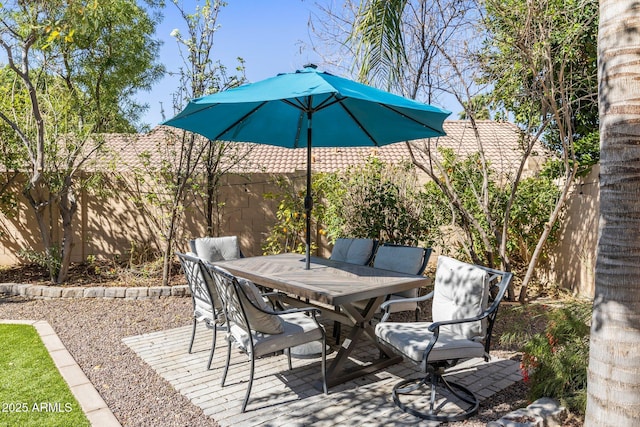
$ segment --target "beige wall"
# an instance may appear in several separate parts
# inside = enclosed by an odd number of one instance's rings
[[[133,244],[139,250],[159,251],[163,241],[158,236],[160,212],[149,214],[144,208],[135,204],[128,193],[119,187],[117,191],[110,191],[110,197],[88,196],[85,192],[78,197],[79,207],[74,225],[76,237],[72,255],[72,262],[84,261],[89,255],[111,259],[115,256],[126,258]],[[275,220],[277,201],[266,200],[263,195],[269,192],[274,193],[279,191],[268,174],[253,174],[249,177],[230,174],[224,177],[221,187],[220,201],[223,203],[219,235],[239,235],[243,253],[248,256],[262,254],[261,243]],[[38,228],[26,200],[22,199],[12,216],[0,216],[0,265],[7,265],[19,262],[18,254],[21,249],[34,248],[41,250]],[[185,213],[185,229],[179,231],[177,241],[180,249],[187,252],[189,239],[205,235],[206,225],[203,221],[202,200],[194,200]],[[326,249],[322,248],[319,253],[326,254]]]
[[[595,268],[598,231],[599,205],[599,165],[595,165],[587,177],[577,179],[573,187],[562,221],[562,227],[558,241],[548,261],[548,265],[544,269],[550,282],[559,284],[564,288],[571,290],[574,294],[593,297],[595,288]]]
[[[155,220],[158,216],[145,214],[143,209],[132,202],[129,194],[120,190],[113,193],[109,198],[81,195],[76,224],[76,242],[72,255],[72,261],[83,261],[90,255],[111,259],[115,256],[127,257],[133,243],[140,250],[147,248],[158,250],[162,243]],[[597,166],[589,176],[575,184],[567,209],[559,241],[550,258],[542,263],[540,271],[542,278],[585,296],[593,296],[598,210],[598,170]],[[264,193],[278,191],[267,174],[253,174],[249,177],[235,175],[226,175],[221,187],[221,199],[224,203],[220,235],[239,235],[244,255],[261,255],[261,243],[275,220],[277,201],[265,200]],[[23,199],[11,217],[0,217],[0,264],[12,264],[18,261],[16,254],[23,248],[37,247],[40,240],[37,227],[26,201]],[[194,202],[185,213],[185,227],[177,239],[179,247],[184,251],[188,250],[187,241],[192,238],[204,235],[206,226],[202,222],[201,203]],[[318,255],[328,256],[329,250],[323,236],[315,236],[315,242],[319,243]],[[435,262],[436,256],[435,252],[431,261]]]

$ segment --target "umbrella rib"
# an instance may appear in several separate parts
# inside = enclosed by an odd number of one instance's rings
[[[341,103],[343,99],[347,99],[344,97],[340,98],[339,99],[335,93],[330,96],[332,97],[327,98],[320,103],[314,110],[314,111],[318,111],[322,109],[327,108],[336,103]]]
[[[267,104],[267,101],[263,101],[265,102],[262,102],[250,111],[241,117],[226,128],[221,132],[216,135],[216,137],[211,139],[212,141],[220,140],[222,136],[223,135],[243,121],[248,117],[254,113],[266,104]]]
[[[440,135],[443,135],[441,131],[430,126],[405,114],[402,112],[394,108],[389,105],[378,103],[378,105],[382,106],[407,119],[423,126],[431,130]]]
[[[364,134],[366,134],[375,146],[379,146],[379,144],[376,140],[367,130],[361,123],[353,113],[341,102],[343,100],[338,101],[340,105],[347,113],[357,125],[361,130]]]
[[[281,101],[293,107],[301,110],[305,112],[309,112],[313,113],[317,111],[321,110],[341,101],[347,98],[337,98],[336,94],[332,94],[332,96],[323,100],[317,107],[312,107],[310,103],[306,105],[299,97],[293,98],[298,102],[294,102],[288,99],[284,99]],[[308,98],[309,101],[311,96],[307,96],[304,98]]]

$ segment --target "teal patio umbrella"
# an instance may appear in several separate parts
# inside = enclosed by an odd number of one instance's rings
[[[450,112],[436,107],[409,99],[318,70],[311,64],[302,69],[291,73],[283,73],[267,79],[191,100],[182,112],[162,123],[200,134],[211,140],[249,142],[293,148],[307,148],[307,163],[305,208],[306,214],[306,269],[310,266],[310,218],[313,203],[311,193],[311,147],[381,146],[391,143],[446,135],[441,125]]]

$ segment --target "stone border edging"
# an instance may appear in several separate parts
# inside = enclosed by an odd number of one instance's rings
[[[64,345],[48,322],[41,320],[6,320],[0,319],[1,324],[21,324],[34,326],[51,357],[56,367],[67,384],[92,426],[109,427],[121,427],[121,425],[102,397],[89,380]]]
[[[526,407],[511,412],[499,419],[488,423],[486,427],[558,427],[562,426],[567,414],[566,408],[562,406],[554,399],[544,397],[537,400]]]
[[[9,283],[0,283],[0,294],[15,296],[20,296],[37,299],[72,298],[104,298],[111,299],[120,298],[133,300],[150,299],[157,299],[170,296],[183,297],[190,296],[188,285],[166,286],[138,287],[67,287]]]

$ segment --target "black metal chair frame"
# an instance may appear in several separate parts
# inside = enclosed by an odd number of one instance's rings
[[[215,349],[218,326],[223,322],[219,319],[219,315],[222,311],[222,307],[216,307],[214,301],[211,288],[207,285],[205,275],[209,274],[200,258],[176,252],[176,255],[180,261],[190,290],[193,307],[193,324],[191,337],[188,351],[191,355],[195,336],[197,324],[202,320],[207,328],[212,330],[212,345],[206,369],[210,369]],[[211,306],[211,313],[213,313],[214,318],[209,318],[198,312],[197,300],[203,304]]]
[[[499,288],[493,301],[487,309],[477,316],[469,318],[437,322],[432,323],[428,329],[432,334],[427,347],[424,352],[420,366],[426,375],[421,377],[401,381],[393,387],[392,394],[394,403],[404,411],[422,419],[443,422],[453,422],[467,419],[478,412],[479,400],[472,391],[462,385],[446,380],[443,376],[445,370],[458,364],[462,359],[448,360],[428,361],[429,355],[439,338],[440,330],[442,326],[476,322],[487,318],[487,323],[484,340],[484,360],[489,361],[489,355],[492,331],[499,306],[512,279],[512,273],[475,265],[475,267],[481,268],[489,274],[490,291]],[[451,415],[438,415],[435,405],[438,389],[442,387],[470,406],[458,413]],[[400,395],[408,395],[424,386],[429,386],[430,392],[430,401],[428,413],[417,410],[403,403],[400,399]],[[389,307],[396,301],[390,300],[381,305],[384,312],[381,322],[386,321],[390,314]],[[434,291],[424,296],[412,299],[420,302],[433,297]],[[500,281],[496,283],[499,277]]]
[[[251,392],[255,370],[255,360],[254,341],[251,327],[243,304],[248,301],[255,309],[267,314],[280,315],[294,313],[305,313],[313,319],[321,333],[322,339],[322,357],[321,364],[323,393],[328,394],[326,378],[326,334],[324,328],[320,323],[317,318],[321,311],[313,307],[304,307],[279,311],[271,310],[265,310],[255,305],[247,295],[235,276],[226,271],[206,262],[205,266],[213,279],[222,302],[229,330],[231,330],[232,324],[235,323],[246,331],[249,337],[249,348],[243,348],[241,343],[235,342],[250,358],[250,374],[247,389],[241,411],[245,413]],[[221,383],[224,388],[230,362],[233,337],[228,333],[228,345],[226,362]],[[234,298],[235,303],[240,309],[240,320],[234,314],[229,312],[229,298]],[[287,354],[289,370],[293,369],[292,364],[290,348],[285,346],[281,349]],[[239,297],[241,293],[244,297],[244,301]]]

